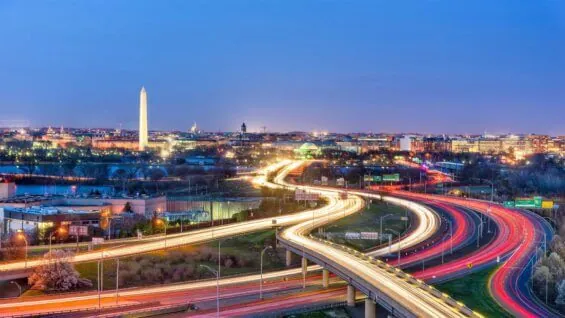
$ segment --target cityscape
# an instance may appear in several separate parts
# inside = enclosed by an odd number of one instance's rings
[[[556,2],[492,3],[410,2],[404,5],[359,0],[347,3],[316,1],[265,2],[261,1],[161,2],[148,1],[107,3],[54,1],[30,7],[10,0],[0,4],[0,25],[5,23],[7,51],[0,54],[1,109],[0,128],[0,317],[559,317],[565,316],[565,176],[564,67],[565,6]]]

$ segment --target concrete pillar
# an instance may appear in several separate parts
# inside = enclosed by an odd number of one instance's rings
[[[304,257],[302,257],[301,266],[302,264],[302,273],[304,277],[307,273],[307,259]]]
[[[291,266],[292,262],[292,252],[290,250],[286,250],[286,266],[289,267]]]
[[[350,285],[348,285],[347,288],[347,306],[350,307],[354,307],[355,305],[355,297],[356,291],[354,286]]]
[[[372,299],[366,298],[365,301],[365,318],[376,318],[376,304]]]
[[[328,288],[329,286],[329,271],[327,269],[323,269],[322,282],[322,284],[324,288]]]

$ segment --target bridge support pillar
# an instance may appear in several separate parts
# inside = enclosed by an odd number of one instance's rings
[[[322,284],[324,288],[328,288],[329,286],[329,271],[327,269],[323,269],[322,274]]]
[[[376,318],[376,303],[371,299],[370,298],[366,298],[365,301],[365,318]]]
[[[355,305],[355,297],[356,291],[354,286],[350,285],[348,285],[347,288],[347,306],[350,307],[354,307]]]
[[[303,256],[301,261],[302,269],[302,274],[304,277],[307,273],[307,259],[304,257]]]
[[[292,252],[290,250],[286,250],[286,266],[289,267],[291,266],[292,262]]]

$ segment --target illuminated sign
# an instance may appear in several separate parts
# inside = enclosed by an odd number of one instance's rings
[[[528,198],[519,198],[515,200],[515,207],[520,208],[541,208],[542,206],[542,197],[536,196],[538,197]]]
[[[553,209],[554,207],[554,202],[552,201],[544,201],[546,200],[542,201],[542,205],[541,208],[544,209]]]
[[[504,201],[503,204],[504,207],[510,208],[514,208],[515,206],[515,202],[513,201]]]
[[[386,174],[382,176],[382,181],[396,182],[400,181],[400,176],[397,172],[396,174]]]

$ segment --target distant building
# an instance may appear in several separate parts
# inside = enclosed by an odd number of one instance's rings
[[[452,139],[451,142],[451,151],[455,153],[475,153],[479,152],[478,146],[478,142],[474,140],[466,139]]]
[[[437,153],[438,152],[448,152],[452,151],[451,147],[451,143],[449,139],[443,136],[439,137],[426,137],[423,139],[423,143],[424,151],[427,152]]]
[[[205,166],[213,166],[217,164],[219,160],[220,159],[216,157],[198,156],[190,156],[190,157],[185,158],[186,164],[190,165]]]
[[[132,138],[109,137],[104,139],[97,139],[92,141],[92,147],[96,149],[100,149],[104,150],[109,149],[119,149],[135,151],[140,149],[139,146],[139,141]],[[168,148],[169,144],[166,140],[153,140],[148,142],[144,148],[164,149]]]
[[[478,151],[483,154],[496,154],[500,152],[501,152],[502,147],[502,143],[500,139],[496,138],[480,138],[478,142]]]
[[[35,197],[15,197],[0,201],[0,208],[27,208],[32,207],[50,208],[55,209],[60,212],[85,211],[118,214],[122,213],[128,203],[133,213],[143,216],[148,219],[152,217],[153,212],[163,212],[166,210],[167,200],[165,196],[161,196],[151,197],[147,196],[115,197],[43,197],[37,196]]]
[[[307,142],[303,144],[299,148],[295,150],[296,155],[300,158],[306,159],[310,159],[321,154],[321,150],[320,147],[313,143]]]
[[[57,208],[53,207],[44,207],[34,206],[25,208],[15,207],[0,207],[0,223],[3,227],[0,233],[10,233],[22,230],[27,232],[37,230],[42,230],[57,226],[66,225],[64,226],[72,225],[99,226],[100,222],[100,211],[76,211],[76,210],[64,212]]]
[[[532,153],[545,153],[549,150],[548,149],[550,138],[548,135],[530,135],[526,137],[529,142],[530,142],[531,148]]]
[[[403,135],[398,141],[398,149],[401,151],[416,152],[420,152],[424,150],[424,146],[422,141],[420,137],[408,135]]]

